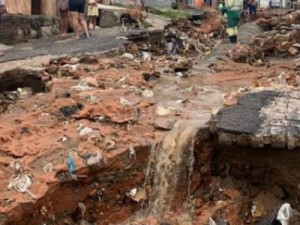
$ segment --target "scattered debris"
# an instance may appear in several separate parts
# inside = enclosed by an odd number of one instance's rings
[[[74,105],[61,107],[59,110],[65,117],[70,117],[78,111],[82,109],[83,109],[84,105],[80,103],[78,103]]]
[[[209,218],[209,225],[217,225],[215,221],[211,218]]]
[[[51,163],[46,163],[44,167],[43,168],[43,172],[46,173],[52,173],[53,171],[53,164]]]
[[[14,189],[19,192],[22,193],[28,193],[32,198],[36,199],[37,197],[29,191],[30,186],[31,188],[32,183],[32,179],[29,175],[23,174],[24,175],[19,175],[16,177],[9,183],[8,188],[9,190]]]
[[[105,141],[105,148],[106,150],[110,150],[114,149],[116,144],[115,141],[108,139],[106,140]]]
[[[96,78],[92,77],[85,77],[87,78],[83,78],[82,81],[84,84],[92,87],[99,87],[99,84]]]
[[[145,98],[150,98],[154,96],[154,95],[153,91],[147,89],[143,91],[142,94]]]
[[[130,147],[128,151],[129,151],[129,160],[130,160],[134,159],[135,161],[136,157],[136,152],[134,148],[132,147]]]
[[[134,59],[134,56],[132,54],[128,53],[125,53],[121,56],[124,58],[132,60]]]
[[[154,127],[158,129],[165,130],[171,130],[176,122],[176,119],[171,118],[157,117],[156,119],[155,117],[154,123]]]
[[[70,152],[69,155],[67,158],[67,164],[70,176],[73,178],[71,179],[76,179],[76,173],[75,175],[76,171],[76,168],[75,163],[72,157],[72,155]]]
[[[293,215],[293,210],[290,204],[288,203],[284,203],[280,208],[277,215],[276,219],[283,225],[288,225],[289,223],[289,221]]]
[[[172,110],[164,107],[162,106],[157,106],[155,112],[158,116],[164,116],[168,115],[172,113]]]
[[[147,199],[147,194],[145,190],[146,189],[140,188],[134,188],[132,189],[126,193],[126,196],[133,200],[133,201],[138,202],[142,201]]]
[[[15,169],[16,172],[23,172],[24,171],[22,163],[20,160],[15,160],[14,162],[13,160],[10,164],[10,167]]]
[[[84,125],[80,123],[77,128],[76,130],[79,134],[80,137],[86,136],[92,134],[94,130],[92,128],[85,126]]]
[[[98,151],[94,154],[91,154],[89,155],[87,161],[86,159],[86,164],[87,166],[91,166],[97,164],[98,164],[102,161],[103,157],[100,151]]]

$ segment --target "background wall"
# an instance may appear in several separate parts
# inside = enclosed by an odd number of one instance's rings
[[[17,13],[24,14],[28,15],[31,14],[31,0],[6,0],[6,4],[7,10],[9,13]]]
[[[57,0],[41,0],[42,2],[42,6],[41,13],[42,15],[51,16],[56,16],[57,14]]]
[[[6,4],[7,10],[9,13],[16,14],[21,14],[30,15],[32,11],[32,1],[30,0],[6,0]],[[49,16],[53,16],[57,15],[57,0],[38,0],[41,4],[40,14],[43,15]]]

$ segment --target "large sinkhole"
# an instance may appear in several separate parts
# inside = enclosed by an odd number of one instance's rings
[[[117,224],[125,221],[133,215],[141,215],[139,219],[146,215],[161,217],[161,222],[152,224],[164,224],[164,213],[178,210],[182,212],[181,208],[185,207],[194,220],[201,219],[202,212],[211,212],[210,217],[218,224],[229,224],[274,225],[277,211],[283,203],[290,203],[293,208],[299,212],[300,186],[299,163],[300,153],[298,144],[300,135],[292,128],[291,123],[277,123],[275,132],[271,132],[269,136],[261,129],[254,129],[253,125],[254,121],[257,128],[274,124],[271,120],[266,123],[271,117],[261,114],[273,111],[279,107],[290,107],[283,104],[289,101],[296,102],[299,93],[286,93],[274,91],[264,91],[247,94],[240,100],[238,105],[221,111],[207,123],[192,121],[177,122],[171,131],[166,134],[162,141],[155,144],[144,146],[136,146],[134,157],[129,149],[116,156],[108,162],[100,161],[96,167],[85,167],[79,172],[78,180],[69,180],[64,174],[57,172],[55,181],[49,185],[46,193],[37,200],[16,207],[11,214],[5,215],[8,224],[14,225],[67,224],[73,225],[86,224],[96,224],[100,225]],[[287,149],[291,147],[291,130],[297,143],[293,151]],[[178,222],[166,221],[171,225],[184,224]],[[246,116],[251,114],[252,120],[245,120]],[[95,156],[85,155],[86,161]],[[253,114],[261,118],[252,118]],[[207,223],[192,223],[202,225]],[[126,224],[135,224],[131,221]]]
[[[235,217],[248,222],[239,224],[264,225],[272,225],[278,209],[283,202],[289,202],[296,210],[300,210],[298,200],[300,196],[299,187],[299,165],[298,160],[300,152],[266,147],[261,149],[257,149],[245,146],[226,146],[219,143],[219,133],[209,133],[208,127],[203,127],[198,130],[192,130],[188,128],[171,131],[164,140],[164,145],[159,149],[155,150],[150,146],[136,147],[136,158],[131,160],[127,152],[116,157],[110,165],[104,167],[90,168],[88,173],[77,180],[70,180],[64,179],[50,187],[46,195],[35,202],[17,207],[11,218],[6,217],[8,223],[17,225],[64,224],[76,225],[83,224],[97,224],[101,225],[116,224],[126,221],[134,215],[139,215],[139,221],[145,214],[139,212],[150,211],[150,215],[163,217],[164,210],[175,210],[186,202],[191,205],[190,212],[195,212],[197,199],[201,199],[202,204],[213,205],[221,201],[227,201],[236,206],[232,212],[227,206],[213,211],[212,218],[216,221],[231,221],[230,218]],[[131,198],[128,193],[135,188],[145,188],[150,198],[146,200],[134,201],[138,198]],[[256,217],[250,215],[254,208],[258,211],[263,209],[263,212]],[[178,141],[176,146],[171,147],[170,143],[174,143],[174,138]],[[126,224],[134,224],[131,218]],[[233,201],[232,196],[237,196]],[[230,222],[226,224],[238,224]],[[176,223],[167,222],[172,225]],[[227,190],[237,190],[232,192]]]

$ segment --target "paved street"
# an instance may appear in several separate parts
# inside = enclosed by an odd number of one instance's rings
[[[119,26],[107,29],[100,29],[92,32],[92,36],[90,39],[86,39],[83,37],[79,40],[72,40],[72,33],[66,38],[64,39],[56,37],[47,38],[32,40],[26,43],[21,43],[6,51],[5,56],[0,58],[0,62],[4,62],[9,61],[25,59],[45,55],[63,55],[61,54],[75,55],[82,52],[86,53],[99,52],[104,51],[115,48],[119,47],[125,42],[122,40],[117,40],[116,37],[124,34]]]

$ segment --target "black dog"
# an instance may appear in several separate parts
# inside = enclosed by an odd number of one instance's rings
[[[126,31],[132,28],[135,29],[139,28],[139,24],[138,21],[133,18],[132,17],[131,15],[127,13],[123,13],[120,18],[120,21],[122,25],[122,29],[123,27],[124,31]]]

